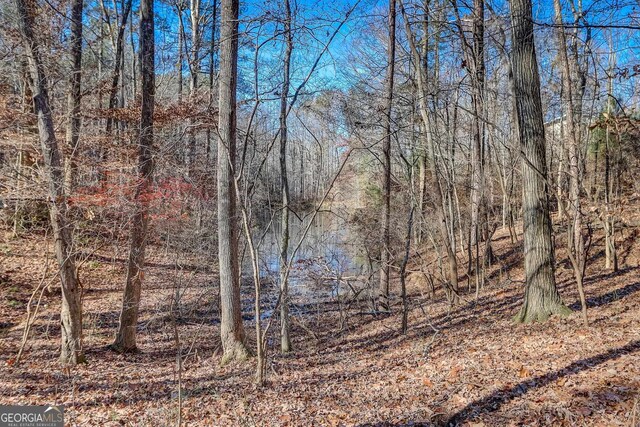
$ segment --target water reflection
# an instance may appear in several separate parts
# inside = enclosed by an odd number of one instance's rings
[[[343,279],[364,275],[367,269],[366,262],[357,238],[351,232],[347,219],[333,212],[319,212],[313,221],[295,256],[289,280],[291,302],[295,304],[306,304],[324,301],[334,297],[347,287]],[[255,240],[259,242],[260,274],[262,279],[278,284],[280,273],[280,235],[282,227],[280,215],[261,218],[261,223],[254,232]],[[298,244],[313,213],[290,215],[290,234],[289,257]],[[251,268],[249,260],[245,260],[244,271],[249,274]]]

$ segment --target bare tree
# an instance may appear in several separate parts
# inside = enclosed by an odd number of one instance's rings
[[[554,252],[552,237],[552,225],[549,210],[549,203],[545,139],[538,67],[535,49],[531,0],[511,0],[512,44],[512,63],[522,162],[522,195],[524,238],[524,262],[526,285],[524,304],[515,319],[519,322],[545,321],[552,314],[565,315],[571,312],[562,302],[555,283]]]
[[[288,106],[288,99],[290,87],[290,67],[293,44],[291,29],[292,19],[290,1],[284,0],[285,11],[284,26],[284,33],[286,44],[283,62],[283,77],[280,101],[280,128],[279,132],[280,142],[280,171],[282,207],[280,246],[280,284],[281,348],[281,352],[291,352],[291,342],[289,334],[289,298],[287,272],[289,265],[288,255],[289,249],[289,214],[290,192],[287,167],[287,150],[288,130],[287,126]]]
[[[209,67],[208,82],[209,96],[208,100],[210,109],[214,101],[214,86],[216,71],[215,63],[216,39],[216,34],[218,11],[218,5],[217,0],[213,0],[212,5],[211,31],[209,50]],[[206,163],[209,164],[211,145],[211,129],[207,127],[206,134]]]
[[[145,253],[147,241],[148,211],[148,202],[145,195],[152,183],[153,161],[152,153],[154,137],[153,119],[155,92],[155,68],[154,17],[153,0],[141,0],[140,9],[140,42],[142,85],[142,98],[139,135],[138,154],[138,172],[135,196],[135,211],[131,222],[130,237],[130,248],[125,286],[118,330],[115,340],[112,346],[116,351],[125,352],[133,352],[137,350],[136,339],[137,324],[141,294],[141,288],[144,276]]]
[[[198,87],[198,78],[200,70],[200,59],[199,55],[200,49],[200,0],[190,0],[191,43],[189,62],[190,78],[189,85],[189,95],[191,102],[195,98]],[[196,130],[194,121],[191,119],[189,135],[188,160],[188,172],[191,173],[196,159],[196,153],[197,149],[196,140]]]
[[[479,247],[482,240],[487,239],[484,259],[492,257],[488,220],[485,167],[485,147],[484,128],[485,108],[486,100],[484,95],[485,89],[485,57],[484,26],[485,4],[484,0],[473,0],[473,40],[471,60],[472,68],[472,101],[473,115],[472,122],[473,144],[472,186],[471,199],[472,204],[471,221],[471,232],[472,238],[470,243],[475,245],[475,260],[476,296],[478,296],[480,286],[482,285],[480,251]]]
[[[63,364],[74,365],[85,361],[82,339],[82,292],[78,278],[73,248],[72,227],[67,215],[67,203],[64,186],[64,173],[61,155],[55,133],[50,101],[47,89],[48,81],[43,59],[42,48],[34,34],[35,18],[38,6],[34,0],[16,0],[19,17],[19,24],[22,40],[27,57],[34,111],[37,117],[39,138],[44,158],[45,174],[48,186],[48,203],[56,254],[61,282],[62,295],[61,316],[61,349],[60,360]]]
[[[116,108],[118,87],[122,68],[124,65],[124,36],[129,14],[132,7],[132,0],[126,0],[122,13],[121,20],[118,29],[117,37],[115,41],[116,46],[115,59],[115,63],[112,75],[111,87],[110,87],[108,108],[111,110]],[[106,130],[107,135],[110,135],[113,128],[113,118],[107,117]]]
[[[177,85],[177,92],[178,102],[182,102],[183,90],[183,77],[184,47],[184,26],[183,17],[184,7],[183,0],[176,0],[175,4],[176,12],[178,16],[178,54],[178,58],[176,64],[177,76],[178,80]]]
[[[427,103],[428,92],[427,88],[428,74],[428,64],[418,49],[415,36],[402,0],[399,0],[400,9],[403,19],[414,67],[416,67],[416,77],[418,88],[419,110],[423,130],[421,137],[423,141],[424,150],[428,153],[430,171],[435,187],[433,194],[437,227],[447,255],[447,274],[452,294],[451,302],[456,303],[458,299],[457,293],[458,285],[457,259],[445,210],[444,199],[444,190],[440,181],[441,169],[435,155],[435,144],[433,136],[435,126]]]
[[[580,196],[581,176],[579,165],[579,137],[576,127],[574,111],[572,74],[567,53],[567,43],[565,31],[563,26],[562,11],[560,0],[554,0],[555,21],[557,28],[559,55],[562,68],[562,83],[564,99],[564,115],[566,126],[566,137],[569,155],[569,189],[569,207],[572,218],[569,218],[570,224],[567,235],[568,252],[573,268],[582,308],[583,323],[588,324],[586,299],[584,291],[583,282],[586,265],[586,247],[582,229],[582,213]]]
[[[613,213],[614,191],[614,185],[617,179],[612,179],[612,161],[611,121],[613,118],[612,102],[614,102],[613,91],[613,82],[615,71],[615,56],[613,42],[610,35],[609,45],[610,45],[609,61],[607,75],[607,94],[608,96],[606,110],[607,116],[605,131],[604,155],[605,159],[604,184],[604,201],[605,209],[603,222],[605,234],[605,267],[617,273],[619,267],[616,247],[615,232],[615,217]],[[597,157],[595,163],[597,166]],[[594,177],[598,174],[594,173]]]
[[[392,113],[394,82],[395,64],[396,24],[396,0],[389,0],[388,19],[388,35],[386,71],[384,87],[383,128],[383,145],[382,149],[383,155],[383,179],[382,191],[383,201],[381,222],[382,226],[382,237],[378,299],[378,303],[385,309],[389,309],[389,293],[391,254],[390,239],[391,203],[391,150],[392,128]]]
[[[245,337],[241,314],[238,248],[238,232],[236,210],[236,196],[234,186],[233,166],[235,162],[236,140],[236,99],[238,48],[238,22],[239,0],[221,0],[220,66],[219,87],[219,127],[217,173],[218,207],[218,249],[221,309],[221,338],[223,349],[223,363],[233,360],[244,360],[250,355],[244,343]]]
[[[68,111],[66,135],[66,142],[69,153],[65,166],[65,187],[67,194],[71,194],[73,187],[75,177],[76,163],[76,152],[78,148],[78,144],[81,122],[80,115],[82,60],[82,37],[83,29],[82,18],[83,14],[84,0],[74,0],[71,9],[71,36],[70,41],[72,61],[72,66],[69,80]]]

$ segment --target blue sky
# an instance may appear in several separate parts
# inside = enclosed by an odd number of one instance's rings
[[[640,63],[640,29],[632,30],[623,28],[605,29],[597,26],[615,25],[640,27],[640,12],[636,0],[583,0],[586,22],[597,27],[591,29],[592,47],[590,54],[598,63],[605,64],[609,51],[609,37],[614,41],[617,62],[622,70],[626,66]],[[344,14],[357,0],[336,0],[332,2],[317,0],[291,0],[296,14],[296,31],[292,73],[293,87],[297,86],[304,77],[333,30],[343,18]],[[354,55],[354,42],[364,36],[366,25],[373,20],[384,23],[388,0],[360,0],[358,6],[333,42],[309,84],[309,88],[345,88],[351,84],[345,73],[352,64],[348,57]],[[244,34],[240,57],[241,81],[241,96],[250,96],[251,88],[253,52],[249,42],[262,41],[273,36],[276,26],[272,21],[263,25],[259,36],[256,18],[268,12],[272,17],[280,14],[281,4],[280,0],[252,1],[241,1],[241,30]],[[174,9],[168,1],[156,1],[158,56],[165,55],[157,61],[160,73],[173,71],[175,65],[167,58],[176,56],[178,20]],[[550,29],[543,25],[553,23],[553,0],[534,1],[534,19],[537,24],[540,61],[544,73],[553,55],[554,44]],[[282,43],[280,39],[265,45],[261,50],[260,79],[265,89],[269,88],[269,79],[273,79],[273,87],[279,78],[279,63],[282,51]],[[495,0],[490,3],[497,14],[508,17],[508,3],[503,0]],[[621,92],[632,93],[636,79],[620,79],[617,86]],[[572,23],[572,15],[568,1],[564,0],[565,23]],[[472,0],[457,0],[464,16],[465,6]],[[209,68],[208,57],[204,57],[202,64],[203,71]],[[403,39],[403,26],[398,22],[398,38]],[[588,32],[580,28],[578,37],[585,38]],[[202,0],[204,9],[210,8],[210,0]],[[205,40],[209,39],[210,29],[205,27]],[[189,23],[185,13],[185,23],[188,32]],[[134,12],[137,12],[137,1],[134,0]],[[603,76],[605,70],[600,67],[599,74]],[[404,0],[407,6],[413,3],[409,0]],[[189,73],[185,62],[184,73]],[[382,67],[384,61],[383,56],[380,61]]]

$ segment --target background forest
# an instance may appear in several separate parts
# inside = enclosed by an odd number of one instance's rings
[[[636,0],[352,0],[329,2],[306,0],[13,0],[0,3],[0,351],[2,404],[63,404],[70,425],[640,425],[640,2]]]

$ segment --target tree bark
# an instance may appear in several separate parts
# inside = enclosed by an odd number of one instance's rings
[[[198,77],[200,70],[200,60],[199,56],[200,46],[200,0],[190,0],[190,7],[191,35],[191,47],[189,67],[190,71],[189,96],[190,101],[194,102],[198,85]],[[188,152],[188,173],[192,175],[196,160],[197,149],[195,123],[193,119],[190,119],[189,141]]]
[[[608,118],[605,132],[605,168],[604,191],[605,213],[604,223],[605,237],[605,267],[615,272],[619,269],[615,238],[615,217],[612,211],[612,205],[614,192],[613,187],[614,180],[611,179],[611,131],[609,122],[612,114],[613,81],[615,61],[615,57],[613,51],[613,44],[610,40],[611,52],[609,57],[607,110]],[[596,166],[597,164],[597,156],[596,158]]]
[[[221,309],[221,338],[223,350],[223,363],[235,360],[244,360],[250,355],[244,343],[245,334],[242,322],[238,254],[238,234],[236,220],[236,198],[233,180],[232,166],[235,162],[236,138],[236,99],[238,48],[238,22],[239,0],[221,0],[221,32],[219,92],[219,128],[217,169],[218,215],[218,244]]]
[[[279,134],[280,140],[280,171],[282,206],[280,246],[280,310],[281,332],[281,351],[285,353],[291,351],[289,307],[288,276],[287,271],[290,267],[288,258],[289,246],[289,214],[290,192],[286,158],[287,152],[288,132],[287,123],[288,101],[290,86],[290,66],[293,44],[291,30],[291,9],[289,0],[284,0],[285,10],[284,33],[286,40],[286,44],[283,63],[283,83],[280,100],[280,130]]]
[[[178,59],[176,64],[177,76],[178,81],[177,84],[177,92],[178,102],[182,102],[183,92],[183,60],[184,60],[183,56],[184,46],[183,48],[184,40],[184,28],[182,16],[183,12],[182,1],[178,1],[176,4],[176,11],[178,15],[178,21],[179,25],[178,32]]]
[[[115,61],[110,90],[108,109],[111,110],[116,107],[117,99],[118,85],[122,67],[124,63],[124,35],[128,18],[132,5],[132,0],[127,0],[125,3],[118,31],[116,42],[116,46]],[[110,135],[113,127],[114,120],[108,116],[105,131],[107,135]]]
[[[76,166],[76,152],[78,148],[78,144],[81,121],[79,114],[80,112],[81,92],[82,52],[82,35],[83,29],[82,20],[84,0],[74,0],[72,4],[71,21],[71,36],[70,41],[72,61],[73,62],[69,82],[68,107],[68,111],[66,135],[66,142],[69,153],[65,166],[65,190],[67,195],[71,194],[74,183]]]
[[[49,211],[52,225],[56,257],[60,273],[62,293],[61,316],[61,347],[60,362],[66,365],[75,365],[85,361],[82,343],[82,291],[77,275],[73,245],[72,227],[67,217],[67,207],[64,186],[64,171],[60,152],[54,130],[54,126],[47,87],[47,77],[40,46],[34,34],[35,18],[37,3],[33,0],[16,0],[19,17],[19,26],[27,58],[31,81],[34,111],[37,117],[39,137],[43,154],[45,175],[48,182]]]
[[[390,267],[391,259],[390,236],[391,196],[391,153],[392,125],[391,127],[395,65],[396,21],[396,0],[389,0],[388,27],[387,65],[384,88],[383,130],[384,134],[383,145],[383,181],[382,190],[383,196],[382,217],[381,221],[382,229],[382,237],[378,299],[379,305],[385,309],[389,308]]]
[[[586,264],[586,254],[584,237],[582,233],[582,217],[580,193],[580,186],[581,178],[579,164],[579,140],[574,115],[573,92],[571,73],[567,51],[567,44],[565,31],[563,27],[562,11],[560,0],[554,0],[555,21],[557,28],[560,61],[562,65],[562,81],[564,100],[564,114],[566,119],[567,129],[565,136],[567,141],[569,156],[569,184],[570,191],[569,206],[572,216],[567,239],[568,249],[573,268],[581,304],[583,321],[588,324],[586,297],[584,291],[583,282]]]
[[[481,268],[479,245],[488,232],[485,183],[484,126],[484,98],[485,76],[484,51],[484,0],[474,0],[473,7],[473,40],[471,60],[473,65],[471,70],[473,91],[472,91],[473,117],[472,123],[473,143],[472,157],[473,161],[472,168],[473,172],[472,177],[471,200],[472,209],[471,214],[471,227],[472,235],[471,244],[475,245],[476,254],[475,259],[476,296],[482,283],[480,278]]]
[[[217,0],[213,0],[212,7],[211,37],[209,49],[209,60],[210,64],[208,80],[209,92],[209,108],[211,108],[213,104],[214,96],[215,66],[216,33],[217,19],[217,11],[218,7]],[[207,126],[206,135],[206,164],[209,165],[210,154],[211,150],[211,129]]]
[[[153,163],[152,151],[154,138],[153,119],[155,92],[155,70],[154,15],[153,0],[141,0],[140,7],[140,44],[142,91],[138,152],[138,172],[135,197],[135,211],[132,219],[130,233],[130,251],[128,260],[127,273],[119,325],[113,347],[116,351],[125,352],[137,352],[136,335],[142,284],[144,277],[144,268],[147,237],[148,215],[148,202],[145,196],[148,191],[152,181]]]
[[[565,315],[571,312],[562,302],[556,287],[554,271],[554,250],[552,240],[552,225],[549,210],[548,187],[545,139],[538,67],[535,49],[531,0],[511,0],[512,44],[512,63],[514,79],[514,85],[522,161],[524,249],[524,262],[526,287],[523,306],[514,320],[521,322],[545,321],[552,314]]]

